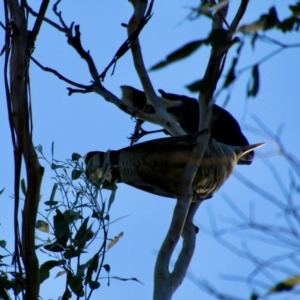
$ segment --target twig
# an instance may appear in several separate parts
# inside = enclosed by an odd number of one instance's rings
[[[95,82],[100,83],[98,74],[99,74],[96,66],[93,59],[90,54],[89,51],[85,51],[82,45],[81,40],[80,26],[75,24],[74,31],[75,29],[75,33],[74,37],[72,34],[73,28],[74,23],[72,23],[70,27],[70,29],[67,34],[68,42],[76,51],[85,62],[86,62],[92,77]]]
[[[46,17],[44,17],[43,21],[47,23],[55,28],[60,31],[65,33],[67,32],[65,28],[62,27],[53,21],[49,19]],[[28,4],[27,2],[27,6],[26,6],[29,13],[36,17],[38,16],[38,13],[33,10]]]
[[[62,16],[61,12],[59,12],[57,11],[58,7],[59,3],[60,5],[61,0],[57,0],[53,6],[53,11],[56,16],[57,16],[65,31],[68,31],[69,29],[67,25],[65,23],[62,17]]]
[[[129,36],[126,40],[120,47],[115,54],[113,58],[106,68],[104,70],[99,76],[99,78],[103,81],[105,77],[107,72],[111,66],[116,64],[117,60],[119,59],[131,48],[138,38],[139,35],[143,28],[147,23],[152,16],[152,8],[154,0],[152,0],[149,6],[149,8],[147,12],[138,25],[129,35]]]
[[[50,0],[43,0],[40,6],[40,9],[36,19],[35,23],[31,32],[32,43],[33,42],[35,41],[37,36],[39,33],[43,20],[45,16],[45,14],[47,10]]]
[[[236,30],[246,10],[249,2],[249,0],[241,0],[241,2],[238,10],[229,28],[229,32],[230,31],[232,35]]]
[[[33,57],[31,57],[31,60],[38,66],[43,70],[47,72],[49,72],[55,75],[60,79],[68,83],[84,90],[89,90],[91,89],[91,85],[89,86],[80,84],[73,81],[67,78],[61,74],[57,71],[51,68],[47,67],[44,66],[40,63]]]

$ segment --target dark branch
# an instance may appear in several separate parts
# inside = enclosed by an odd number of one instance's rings
[[[152,0],[147,11],[147,12],[144,17],[141,21],[138,26],[135,30],[126,40],[120,47],[115,54],[113,58],[106,68],[105,67],[104,71],[97,77],[103,81],[105,77],[107,72],[110,68],[111,66],[116,64],[117,60],[121,58],[132,46],[137,39],[140,33],[151,17],[152,15],[152,9],[154,1],[155,0]]]
[[[50,0],[43,0],[43,2],[41,3],[39,12],[33,28],[31,34],[32,42],[34,42],[36,40],[37,36],[38,35],[43,21],[45,16],[45,14],[47,10]]]
[[[31,60],[38,66],[43,70],[47,72],[49,72],[55,75],[60,79],[68,83],[84,90],[89,90],[91,89],[91,85],[89,86],[80,84],[73,81],[60,74],[59,72],[51,68],[47,67],[45,67],[36,60],[35,58],[31,57]]]
[[[66,29],[62,27],[58,24],[51,20],[46,17],[44,17],[43,21],[47,23],[55,28],[60,31],[66,33],[67,31]],[[38,16],[38,13],[36,12],[27,4],[27,7],[26,7],[29,13],[36,17]]]

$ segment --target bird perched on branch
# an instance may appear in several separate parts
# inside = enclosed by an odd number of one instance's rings
[[[105,175],[106,181],[117,182],[122,182],[150,193],[166,197],[177,198],[177,189],[181,181],[182,173],[199,134],[191,134],[183,136],[165,138],[153,140],[137,144],[115,151],[109,151],[105,160],[105,153],[96,151],[87,153],[85,161],[87,177],[95,184],[104,174],[105,167],[104,162],[106,160],[109,165]],[[259,144],[239,146],[232,146],[217,142],[215,139],[211,139],[208,145],[192,184],[193,192],[193,199],[198,200],[210,198],[217,191],[230,175],[238,162],[247,153],[263,145]]]
[[[198,132],[199,120],[199,107],[198,102],[196,99],[182,95],[178,95],[164,92],[163,90],[159,90],[162,97],[162,102],[172,119],[179,124],[186,133],[194,133]],[[249,145],[248,141],[245,136],[244,136],[238,123],[232,115],[224,109],[214,103],[213,108],[213,114],[211,128],[211,138],[214,138],[218,142],[223,143],[228,145],[241,146]],[[155,110],[153,106],[147,104],[145,93],[130,86],[124,86],[121,86],[122,94],[121,100],[126,104],[136,107],[151,114],[155,112]],[[238,164],[251,164],[254,156],[254,152],[250,151],[239,160]],[[133,139],[136,141],[147,132],[142,129],[142,134],[137,132],[134,134]],[[141,124],[144,121],[138,120]]]

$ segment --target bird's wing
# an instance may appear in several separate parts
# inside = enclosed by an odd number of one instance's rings
[[[170,193],[163,188],[159,187],[155,182],[151,182],[147,181],[148,182],[144,182],[138,181],[140,182],[136,182],[124,183],[138,189],[142,190],[149,193],[164,197],[172,198],[176,198],[176,196]]]
[[[120,152],[124,151],[128,151],[134,154],[136,151],[136,153],[147,152],[151,151],[152,152],[159,150],[167,149],[171,149],[176,146],[180,145],[185,146],[192,145],[195,141],[195,134],[189,134],[189,135],[170,137],[152,140],[136,144],[133,145],[119,150]]]

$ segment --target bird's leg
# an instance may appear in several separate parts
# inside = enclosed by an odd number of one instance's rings
[[[135,127],[134,132],[129,139],[131,140],[131,145],[132,145],[136,142],[141,138],[140,133],[140,132],[142,129],[142,127],[141,127],[144,122],[144,120],[138,119],[137,118]]]
[[[143,120],[137,119],[137,120],[134,132],[129,139],[131,140],[131,145],[132,145],[138,141],[139,139],[148,134],[159,133],[159,132],[163,132],[166,134],[168,134],[165,129],[154,130],[152,131],[147,131],[145,130],[141,127],[144,122]]]

